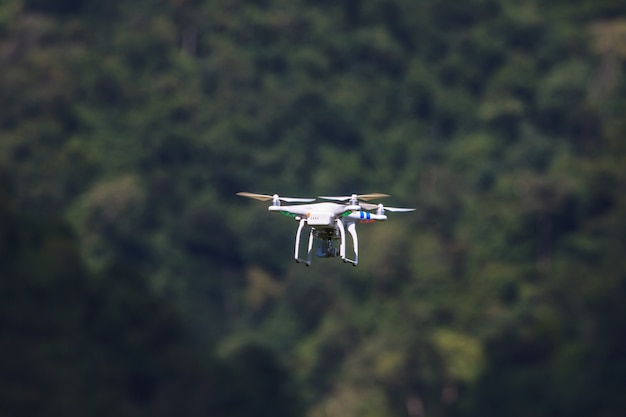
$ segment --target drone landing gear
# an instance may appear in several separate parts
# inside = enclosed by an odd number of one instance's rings
[[[356,230],[356,226],[355,222],[351,222],[347,223],[347,228],[350,235],[351,235],[354,253],[354,259],[347,258],[346,253],[346,240],[344,224],[341,220],[337,219],[337,228],[339,229],[341,238],[340,255],[342,259],[345,263],[349,263],[355,266],[358,264],[358,238]]]
[[[295,241],[295,247],[294,256],[296,263],[303,263],[307,266],[311,266],[312,251],[312,247],[314,230],[312,228],[309,236],[307,256],[307,260],[299,258],[299,252],[300,252],[299,248],[301,239],[301,234],[302,230],[306,224],[306,220],[301,218],[297,231]]]
[[[336,219],[336,225],[334,229],[323,229],[317,230],[312,227],[309,235],[306,259],[300,257],[300,246],[302,235],[302,231],[307,224],[306,219],[300,219],[295,239],[294,259],[298,263],[302,263],[307,266],[311,266],[313,242],[316,237],[320,242],[317,252],[318,257],[330,258],[340,256],[344,263],[349,263],[355,266],[358,264],[358,240],[355,222],[351,222],[347,223],[347,230],[351,237],[354,253],[354,259],[346,258],[346,232],[344,224],[341,219]],[[333,246],[333,241],[340,240],[339,248]]]

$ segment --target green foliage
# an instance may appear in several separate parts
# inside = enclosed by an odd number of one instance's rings
[[[262,0],[249,2],[140,0],[133,2],[9,0],[0,4],[0,171],[3,175],[0,203],[0,319],[5,330],[0,341],[2,413],[13,415],[290,415],[331,416],[618,415],[624,407],[624,273],[626,125],[625,26],[623,1],[540,2],[533,0],[350,1]],[[360,266],[355,269],[324,259],[307,269],[291,261],[294,221],[269,217],[261,204],[236,198],[239,190],[299,196],[378,191],[392,193],[400,205],[416,207],[414,214],[390,215],[389,223],[360,227]]]
[[[269,410],[276,416],[300,415],[299,397],[289,384],[287,373],[272,350],[247,341],[234,353],[218,359],[213,351],[203,352],[212,347],[210,342],[199,343],[187,334],[186,326],[164,297],[156,295],[149,282],[128,262],[112,261],[101,274],[91,276],[82,263],[76,240],[67,227],[55,219],[37,221],[15,213],[5,193],[0,196],[3,217],[0,223],[0,273],[0,320],[3,330],[0,340],[0,414],[15,416],[78,416],[87,415],[182,416],[217,415],[240,416],[263,416]]]

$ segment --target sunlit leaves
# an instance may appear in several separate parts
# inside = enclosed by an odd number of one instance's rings
[[[444,361],[446,369],[450,376],[457,381],[470,382],[474,380],[478,377],[484,362],[484,353],[480,341],[470,336],[442,328],[435,333],[434,338],[434,342],[438,349]]]

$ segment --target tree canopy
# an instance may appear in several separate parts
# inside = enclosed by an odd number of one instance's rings
[[[617,416],[625,409],[626,367],[626,170],[626,8],[621,1],[451,0],[253,0],[138,0],[133,2],[76,0],[5,0],[0,7],[0,319],[0,415],[46,415],[411,416]],[[357,269],[322,258],[306,269],[291,260],[295,222],[267,214],[264,205],[234,196],[239,190],[304,197],[381,191],[393,195],[393,204],[417,208],[412,214],[391,215],[387,224],[361,225],[361,261]]]

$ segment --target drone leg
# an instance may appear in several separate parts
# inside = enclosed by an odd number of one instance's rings
[[[299,263],[301,262],[308,266],[310,266],[311,262],[310,249],[310,242],[309,245],[309,253],[308,260],[304,260],[299,258],[299,250],[302,230],[306,224],[306,220],[305,219],[301,219],[298,227],[295,240],[295,244],[294,257],[296,262]]]
[[[353,247],[354,253],[354,260],[351,260],[346,257],[344,260],[345,262],[349,262],[356,266],[358,262],[358,238],[356,228],[356,223],[354,222],[350,222],[347,226],[348,231],[350,234],[352,238]]]
[[[308,246],[308,261],[307,265],[310,266],[312,258],[312,250],[314,238],[314,230],[312,227],[311,230],[309,237]]]
[[[346,248],[345,241],[346,243],[345,234],[345,230],[343,222],[341,219],[336,219],[336,221],[337,227],[340,233],[340,256],[345,263],[345,246]]]

